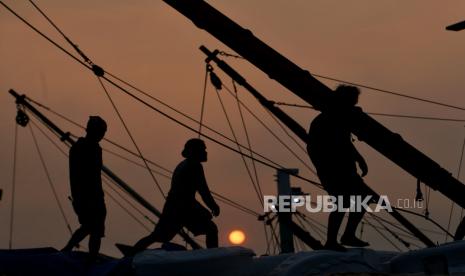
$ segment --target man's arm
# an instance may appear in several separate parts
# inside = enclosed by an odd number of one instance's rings
[[[216,202],[212,196],[212,195],[207,184],[203,170],[203,169],[200,165],[200,172],[198,185],[198,191],[201,197],[205,204],[209,207],[212,212],[214,216],[218,216],[220,212],[220,209]]]
[[[368,166],[366,162],[362,156],[358,151],[355,146],[351,143],[353,150],[355,159],[358,164],[359,167],[362,172],[361,176],[363,177],[367,175],[368,171]]]
[[[352,142],[350,143],[353,149],[353,152],[356,163],[357,162],[360,169],[362,173],[361,176],[363,177],[367,175],[368,171],[368,166],[365,160],[362,156],[358,151]],[[356,106],[355,107],[354,106],[349,114],[347,114],[348,118],[350,118],[349,122],[351,121],[355,113],[363,112],[362,111],[362,109],[360,107]]]

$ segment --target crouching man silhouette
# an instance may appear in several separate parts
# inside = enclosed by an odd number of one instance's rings
[[[133,254],[145,249],[151,244],[155,242],[168,242],[185,227],[196,236],[199,235],[206,235],[206,244],[207,248],[214,248],[218,247],[218,229],[216,225],[212,220],[212,216],[218,216],[220,212],[220,208],[213,198],[207,184],[204,174],[202,163],[207,161],[207,155],[205,143],[199,139],[191,139],[186,142],[182,155],[185,159],[176,167],[172,176],[171,187],[166,200],[160,219],[153,232],[140,240],[134,245]],[[209,211],[194,198],[197,191],[200,194],[201,198],[211,211]]]

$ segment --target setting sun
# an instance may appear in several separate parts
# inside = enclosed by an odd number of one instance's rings
[[[231,243],[235,245],[239,245],[243,243],[244,242],[246,237],[245,236],[244,232],[240,230],[235,230],[229,233],[229,239],[230,243]]]

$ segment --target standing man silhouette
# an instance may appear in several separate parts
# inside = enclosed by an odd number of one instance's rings
[[[316,168],[318,176],[324,188],[329,195],[337,197],[342,195],[344,207],[349,207],[350,203],[350,196],[364,196],[368,195],[365,189],[366,185],[363,181],[362,177],[368,173],[368,168],[366,162],[351,142],[351,118],[353,113],[356,109],[360,92],[358,88],[353,86],[340,85],[332,94],[331,106],[326,109],[313,120],[310,127],[307,148],[309,156]],[[346,249],[340,244],[359,247],[364,247],[370,244],[357,238],[355,234],[358,225],[363,217],[365,210],[350,212],[345,231],[341,238],[341,244],[338,243],[337,238],[340,226],[344,217],[344,212],[340,212],[336,210],[330,213],[328,221],[327,240],[324,248],[332,250],[344,251]],[[358,164],[362,173],[361,177],[358,173],[356,164]]]
[[[105,226],[106,208],[105,204],[101,178],[102,160],[102,151],[99,143],[104,136],[107,129],[107,124],[103,119],[97,116],[90,116],[87,125],[86,132],[86,136],[79,138],[75,144],[71,147],[69,154],[69,160],[70,182],[73,207],[78,217],[80,228],[75,231],[67,244],[61,251],[70,251],[75,247],[89,234],[89,249],[90,257],[95,259],[100,249],[101,239],[104,235]]]
[[[207,161],[207,155],[205,143],[200,139],[191,139],[186,142],[182,155],[185,159],[179,163],[173,173],[170,190],[168,195],[159,221],[152,233],[138,241],[134,246],[133,254],[145,249],[151,244],[155,242],[169,242],[184,226],[195,235],[206,235],[206,244],[207,248],[214,248],[218,247],[218,229],[216,225],[212,220],[212,215],[216,217],[220,214],[220,209],[212,196],[207,184],[204,173],[203,167],[201,163]],[[201,198],[211,211],[208,210],[196,200],[195,195],[197,191],[200,194]]]

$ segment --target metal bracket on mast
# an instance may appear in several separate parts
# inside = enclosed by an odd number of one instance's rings
[[[295,223],[292,219],[293,212],[278,212],[278,220],[280,228],[280,239],[281,253],[289,253],[294,252],[294,241],[293,236],[297,237],[311,248],[315,250],[323,249],[323,246],[320,241],[317,240],[301,227]],[[290,185],[290,175],[296,175],[299,171],[296,169],[281,169],[277,171],[278,196],[290,196],[294,195],[292,189]],[[292,198],[289,198],[290,202],[289,203],[290,205],[294,204]]]
[[[281,253],[289,253],[294,252],[294,245],[293,232],[291,228],[292,218],[292,212],[282,212],[278,211],[278,218],[280,234],[280,239]],[[297,169],[281,169],[277,171],[277,183],[278,197],[283,196],[292,196],[291,191],[290,180],[289,173],[295,174],[299,173]],[[294,203],[289,197],[290,204]]]

